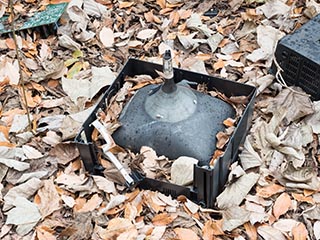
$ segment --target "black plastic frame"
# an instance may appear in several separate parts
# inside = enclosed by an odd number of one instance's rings
[[[224,155],[217,160],[214,168],[209,168],[209,163],[205,166],[200,166],[194,165],[194,182],[192,188],[182,186],[147,178],[142,178],[139,187],[146,189],[157,190],[166,194],[170,194],[175,197],[180,195],[184,195],[190,199],[207,207],[213,207],[216,197],[222,190],[226,182],[230,165],[237,160],[239,146],[243,143],[247,132],[250,126],[254,106],[254,102],[256,94],[256,88],[252,86],[211,76],[180,69],[174,68],[175,81],[178,82],[184,79],[200,84],[206,83],[209,91],[215,89],[229,97],[232,96],[248,96],[248,103],[227,145]],[[97,148],[92,142],[91,136],[93,129],[90,125],[96,118],[96,113],[98,109],[106,109],[106,103],[105,98],[109,99],[120,89],[124,82],[125,76],[133,76],[143,74],[147,74],[154,77],[158,76],[155,70],[161,71],[163,66],[135,59],[129,59],[111,86],[106,91],[92,113],[84,123],[79,133],[75,139],[86,170],[93,174],[102,174],[103,168],[99,165],[97,157]]]

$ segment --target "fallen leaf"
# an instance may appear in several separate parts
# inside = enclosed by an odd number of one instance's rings
[[[99,232],[98,235],[103,239],[115,239],[122,233],[135,229],[134,225],[132,224],[130,220],[122,218],[117,217],[112,219],[108,222],[108,224],[107,228],[103,231]]]
[[[18,234],[23,235],[24,235],[31,231],[32,229],[38,222],[41,218],[40,212],[35,204],[27,200],[25,197],[17,196],[14,201],[13,204],[14,208],[13,208],[6,213],[7,217],[6,222],[6,224],[13,224],[17,226],[16,230]]]
[[[226,188],[217,198],[217,204],[220,209],[226,209],[233,206],[238,206],[243,200],[248,193],[254,185],[255,185],[259,178],[259,174],[251,173],[242,176],[235,182],[232,184],[226,187]]]
[[[168,225],[174,221],[174,220],[177,216],[177,215],[166,213],[162,213],[155,215],[152,220],[152,223],[156,226],[163,226]]]
[[[69,208],[73,208],[76,203],[73,197],[65,195],[61,195],[61,199]]]
[[[260,6],[256,9],[257,13],[262,12],[268,19],[272,18],[276,16],[285,16],[289,13],[290,9],[290,6],[279,0],[273,0],[267,2],[261,6]]]
[[[257,228],[249,222],[248,222],[244,224],[244,227],[246,231],[246,233],[248,236],[250,240],[256,240],[258,239]]]
[[[18,115],[14,115],[13,121],[9,132],[12,133],[20,133],[26,130],[26,129],[29,125],[28,115],[24,115],[16,114]],[[32,115],[30,115],[30,119],[32,122],[33,118]]]
[[[178,239],[185,240],[183,239],[194,240],[198,240],[200,239],[195,232],[190,229],[182,228],[175,228],[174,231],[177,235],[178,237]]]
[[[209,219],[211,220],[206,221],[203,228],[202,229],[202,236],[204,240],[213,240],[214,238],[214,236],[224,235],[224,231],[222,229],[222,222],[224,221],[220,221]]]
[[[316,238],[316,239],[320,239],[320,221],[319,220],[315,222],[313,226],[313,232]]]
[[[282,193],[276,200],[273,207],[273,214],[277,220],[279,217],[287,212],[291,207],[291,200],[290,196],[286,193]]]
[[[63,89],[68,95],[71,99],[72,101],[76,103],[78,98],[80,97],[84,97],[90,100],[104,87],[112,84],[115,78],[115,74],[111,71],[109,67],[101,67],[103,68],[92,67],[92,75],[93,75],[91,80],[87,79],[69,79],[62,77],[62,85]]]
[[[80,213],[87,212],[91,212],[99,207],[103,200],[98,194],[94,194],[82,207],[83,208],[81,208],[76,211]]]
[[[58,239],[54,236],[54,232],[56,232],[50,228],[49,228],[45,226],[38,226],[36,229],[37,239],[40,240],[54,240]]]
[[[36,178],[33,178],[24,183],[16,186],[10,189],[4,197],[4,202],[3,211],[6,211],[13,207],[14,205],[15,200],[17,197],[28,198],[34,195],[38,189],[43,185],[42,181]]]
[[[292,231],[293,239],[296,240],[307,240],[308,238],[308,232],[305,225],[304,224],[300,222],[297,226],[293,227]]]
[[[65,165],[74,160],[80,155],[77,147],[75,143],[71,142],[64,142],[62,143],[58,143],[55,147],[51,149],[50,154],[52,156],[56,157],[59,164],[61,164]]]
[[[273,183],[269,185],[264,187],[260,187],[258,186],[256,187],[257,195],[264,198],[268,198],[278,193],[284,192],[285,190],[285,188],[283,186]]]
[[[114,183],[106,178],[101,176],[97,176],[93,175],[94,182],[95,182],[99,190],[102,190],[103,192],[110,193],[115,193],[116,191]]]
[[[114,34],[112,29],[107,27],[103,27],[100,32],[99,35],[100,40],[105,47],[108,48],[112,47],[114,43]]]
[[[264,225],[257,227],[258,234],[266,240],[270,240],[274,239],[281,240],[286,240],[286,238],[281,232],[281,231],[270,226]]]
[[[240,226],[249,221],[250,216],[250,212],[241,207],[237,206],[231,206],[231,207],[222,212],[223,220],[223,222],[222,227],[223,231],[231,231],[236,228]]]
[[[259,25],[257,28],[257,41],[260,47],[252,52],[251,54],[247,55],[247,59],[253,62],[256,62],[260,60],[267,60],[267,62],[266,66],[271,66],[273,53],[274,53],[277,41],[282,38],[285,34],[281,31],[271,26],[267,26]]]
[[[38,159],[44,156],[43,155],[40,151],[39,151],[33,147],[27,145],[23,145],[22,148],[24,153],[28,159]]]
[[[194,158],[182,156],[180,157],[174,161],[171,167],[171,181],[175,184],[182,186],[184,186],[192,183],[194,174],[193,175],[194,169],[194,165],[198,164],[198,160]]]
[[[43,183],[43,187],[39,189],[36,196],[38,196],[40,203],[39,201],[38,207],[40,211],[42,218],[43,219],[50,215],[51,214],[55,211],[61,208],[60,199],[60,197],[57,191],[52,179],[50,180],[44,180]]]
[[[262,165],[263,161],[259,155],[253,148],[249,140],[249,138],[246,138],[244,145],[244,149],[239,155],[240,160],[243,168],[245,170],[252,168],[257,167]]]
[[[120,9],[124,8],[128,8],[134,5],[135,2],[131,1],[133,2],[128,2],[124,1],[123,3],[123,1],[119,1],[120,5],[119,3],[119,7]]]
[[[293,228],[299,224],[299,222],[293,219],[279,219],[277,222],[273,223],[273,225],[272,226],[277,229],[281,231],[282,232],[287,232],[287,233],[291,232]]]
[[[268,112],[274,112],[278,111],[275,109],[283,108],[287,109],[285,117],[286,121],[287,125],[288,124],[293,121],[295,121],[307,115],[314,113],[314,111],[312,103],[310,99],[307,95],[300,94],[296,92],[297,91],[299,91],[299,89],[295,87],[293,88],[296,91],[291,91],[290,89],[285,89],[280,92],[271,102],[268,106],[267,111]]]
[[[30,168],[30,164],[25,162],[20,161],[12,159],[4,158],[0,158],[0,163],[10,168],[12,168],[18,171],[24,171]]]
[[[150,236],[150,240],[161,240],[166,230],[166,226],[155,226]]]
[[[146,29],[139,31],[139,33],[137,34],[137,38],[141,40],[146,40],[154,37],[154,36],[157,32],[157,30],[153,29]]]
[[[300,202],[306,202],[312,204],[316,203],[315,202],[313,198],[311,197],[313,196],[304,196],[303,194],[293,193],[292,192],[292,197],[296,200]]]

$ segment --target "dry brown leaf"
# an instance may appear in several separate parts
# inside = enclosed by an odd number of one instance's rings
[[[39,198],[39,202],[38,207],[40,211],[42,218],[43,219],[51,214],[55,211],[61,208],[60,199],[60,197],[57,191],[52,179],[48,180],[44,180],[43,183],[44,183],[43,187],[39,189],[37,194]]]
[[[128,8],[134,5],[136,3],[134,1],[130,2],[124,1],[125,2],[120,1],[119,7],[120,9],[124,8]]]
[[[132,221],[134,221],[138,213],[137,208],[133,205],[131,203],[127,203],[125,206],[124,213],[124,218],[128,219]]]
[[[213,65],[214,70],[216,71],[223,68],[225,65],[225,61],[221,59],[218,59],[218,61],[216,61]]]
[[[190,229],[182,228],[175,228],[174,231],[177,235],[178,237],[178,239],[183,240],[187,239],[190,240],[198,240],[200,239],[195,232]]]
[[[157,213],[164,210],[166,204],[161,201],[158,197],[158,194],[156,192],[148,191],[144,191],[143,194],[144,201],[147,205],[153,212]]]
[[[292,204],[290,196],[286,193],[282,193],[276,200],[273,207],[273,214],[277,220],[280,216],[284,214],[291,208],[291,204]]]
[[[162,9],[166,8],[166,0],[156,0],[156,2]]]
[[[250,240],[256,240],[258,239],[257,228],[249,222],[248,222],[244,224],[244,227],[246,231],[246,233],[248,236]]]
[[[176,11],[172,11],[170,14],[169,18],[171,21],[171,26],[174,27],[177,25],[180,19],[180,16],[178,12]]]
[[[308,232],[305,225],[304,224],[300,222],[297,226],[293,227],[292,231],[293,239],[294,240],[307,240],[308,236]]]
[[[144,12],[144,16],[147,22],[153,22],[154,20],[153,10],[150,11],[145,13]]]
[[[211,220],[206,221],[204,226],[202,230],[202,236],[204,240],[213,240],[214,238],[214,236],[224,235],[224,231],[222,229],[222,221],[224,220],[215,220],[209,219]]]
[[[176,219],[177,215],[175,214],[165,213],[162,213],[155,215],[152,220],[152,223],[156,226],[162,226],[167,225],[171,223]]]
[[[38,226],[36,229],[37,239],[40,240],[54,240],[58,239],[54,236],[54,230],[46,226]]]
[[[119,218],[112,218],[108,223],[108,225],[106,229],[104,229],[97,234],[103,239],[115,239],[121,234],[130,230],[135,229],[135,227],[131,222],[129,219]]]
[[[90,212],[98,208],[102,202],[103,200],[98,194],[94,194],[77,212],[82,213],[86,212]]]
[[[287,238],[283,235],[281,231],[270,226],[266,225],[262,225],[257,228],[258,234],[263,237],[263,239],[267,240],[271,240],[275,239],[280,240],[286,240]]]
[[[299,202],[306,202],[312,204],[316,203],[315,202],[313,198],[311,197],[313,196],[306,196],[302,194],[296,193],[292,193],[292,197]]]
[[[57,160],[59,164],[61,164],[65,165],[74,160],[80,155],[77,147],[75,143],[69,142],[58,143],[54,148],[51,149],[50,154],[52,156],[58,157],[57,158]]]
[[[283,186],[273,183],[269,185],[264,187],[260,187],[258,186],[256,187],[257,195],[264,198],[268,198],[274,195],[275,194],[280,193],[285,191],[285,188]]]
[[[224,132],[218,132],[216,135],[217,141],[216,146],[218,149],[222,149],[226,144],[229,140],[229,136]]]

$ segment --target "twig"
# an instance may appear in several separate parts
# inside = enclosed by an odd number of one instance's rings
[[[25,107],[27,114],[28,123],[29,131],[32,132],[32,126],[30,114],[27,101],[25,86],[25,82],[23,76],[22,68],[21,65],[21,61],[20,50],[17,42],[17,38],[15,28],[15,24],[14,19],[15,21],[15,15],[13,5],[13,0],[9,0],[8,4],[9,10],[10,8],[11,22],[10,22],[12,34],[15,46],[15,50],[17,58],[19,70],[20,80],[19,78],[19,83],[21,86],[23,94],[23,98]]]

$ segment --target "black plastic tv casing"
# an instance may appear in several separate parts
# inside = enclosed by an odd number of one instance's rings
[[[279,40],[275,53],[275,59],[283,70],[282,75],[285,81],[289,85],[299,86],[309,94],[310,94],[313,100],[320,100],[320,14],[319,14],[310,20],[297,30],[291,34],[289,34]],[[272,64],[272,71],[275,75],[277,71],[276,64]]]
[[[208,90],[216,90],[224,94],[229,97],[234,96],[244,96],[248,97],[248,102],[244,111],[233,133],[228,142],[223,156],[216,160],[214,167],[210,169],[209,162],[202,166],[194,165],[194,179],[192,187],[181,186],[174,184],[153,179],[142,177],[138,186],[143,189],[155,190],[174,197],[184,195],[191,200],[200,204],[205,207],[213,207],[217,196],[223,189],[228,177],[230,165],[237,160],[239,147],[243,143],[251,123],[256,93],[256,88],[252,86],[211,76],[180,69],[174,68],[175,82],[186,80],[200,84],[206,83]],[[91,135],[94,128],[90,125],[96,118],[96,112],[100,109],[104,110],[106,107],[106,99],[110,99],[122,87],[125,77],[146,74],[156,78],[158,75],[155,70],[161,71],[163,66],[156,64],[130,58],[127,62],[111,86],[106,91],[92,113],[84,123],[78,135],[76,136],[75,141],[79,150],[81,158],[87,171],[92,174],[102,175],[103,168],[99,163],[97,155],[98,151],[97,146],[92,142]],[[213,145],[212,153],[215,150]]]

